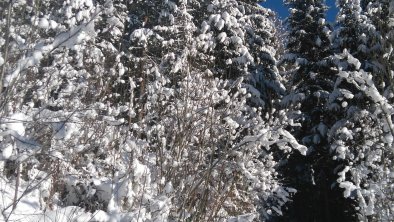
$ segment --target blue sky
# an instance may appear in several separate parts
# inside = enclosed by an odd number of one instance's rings
[[[269,8],[278,13],[280,18],[284,19],[285,18],[288,16],[288,11],[287,7],[283,5],[283,0],[266,0],[266,2],[263,2],[262,5],[267,8]],[[326,3],[329,7],[329,9],[327,13],[327,18],[330,22],[334,22],[337,11],[336,7],[335,6],[335,0],[326,0]]]

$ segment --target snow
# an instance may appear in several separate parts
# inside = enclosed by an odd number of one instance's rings
[[[209,12],[213,12],[214,10],[214,5],[213,4],[209,4],[207,7],[207,11]]]
[[[354,96],[349,90],[343,89],[339,89],[339,92],[347,99],[353,99],[354,97]]]
[[[83,41],[95,36],[94,25],[94,18],[93,20],[85,24],[80,25],[72,28],[68,31],[60,34],[54,38],[53,42],[46,45],[37,44],[33,50],[31,54],[18,60],[16,67],[10,74],[6,75],[4,81],[3,86],[7,87],[19,76],[21,72],[33,66],[38,65],[43,58],[49,53],[55,49],[63,46],[69,48],[71,48],[77,45]],[[44,26],[48,25],[46,20],[42,20]],[[99,14],[97,14],[92,17],[95,17]]]
[[[133,163],[134,176],[138,178],[142,178],[142,177],[147,175],[149,172],[149,171],[145,165],[141,164],[138,160],[134,160]]]
[[[51,26],[50,25],[49,21],[45,18],[41,18],[39,21],[38,26],[43,29],[47,29]]]
[[[9,221],[32,221],[67,222],[71,220],[76,222],[91,221],[91,220],[103,222],[110,221],[116,221],[109,215],[102,211],[97,211],[93,213],[86,212],[84,209],[76,206],[70,206],[51,210],[49,209],[46,210],[40,209],[41,204],[37,197],[41,196],[40,191],[28,189],[30,185],[22,181],[20,188],[19,186],[18,196],[20,199],[14,210],[12,210],[12,204],[15,190],[15,186],[2,178],[0,180],[0,190],[2,193],[2,200],[0,203],[0,209],[5,210],[3,215],[7,215]],[[127,221],[126,219],[121,221]]]
[[[4,59],[1,54],[0,52],[0,65],[1,67],[4,63]]]
[[[225,21],[223,19],[219,19],[219,20],[215,25],[215,26],[219,31],[223,29],[225,24]]]
[[[77,124],[70,122],[57,122],[52,124],[53,126],[53,130],[54,138],[57,139],[63,139],[67,140],[70,139],[74,132],[75,134],[78,130]]]
[[[278,133],[286,138],[291,145],[303,155],[306,155],[308,149],[306,148],[308,147],[299,144],[293,135],[291,135],[288,131],[281,129],[280,129]]]
[[[287,95],[282,99],[281,103],[286,106],[290,104],[294,104],[301,101],[305,99],[305,94],[303,93],[294,93],[296,94],[291,94]]]
[[[52,29],[56,29],[58,27],[58,23],[53,20],[50,20],[49,23],[50,28]]]
[[[6,129],[10,130],[22,136],[25,134],[25,130],[24,121],[28,121],[28,117],[22,113],[15,113],[8,118],[6,119],[6,123],[5,125]]]
[[[346,182],[341,182],[339,185],[339,187],[345,189],[344,193],[344,197],[346,197],[346,198],[351,196],[352,192],[358,189],[353,183],[349,181],[344,181]]]
[[[338,74],[338,76],[343,77],[341,78],[347,79],[349,77],[349,73],[344,71],[340,71]]]
[[[2,158],[3,160],[7,160],[10,159],[11,155],[12,157],[13,150],[14,148],[12,144],[9,143],[4,146],[6,147],[3,147],[2,154]]]
[[[209,29],[210,27],[206,21],[203,21],[201,27],[201,33],[206,33]]]
[[[66,222],[71,221],[80,222],[93,220],[102,222],[106,221],[110,221],[108,216],[103,212],[98,212],[94,214],[87,212],[85,212],[82,208],[74,206],[69,206],[71,207],[66,207],[61,209],[55,210],[51,210],[41,213],[42,215],[37,216],[33,216],[28,219],[31,221],[38,221],[59,222]]]
[[[137,40],[137,41],[142,43],[145,44],[148,40],[149,37],[153,35],[153,33],[150,29],[142,28],[143,29],[138,29],[134,31],[131,35],[131,39],[133,40]]]
[[[27,11],[34,14],[28,22],[18,16],[12,17],[10,57],[6,62],[0,53],[0,66],[7,62],[4,79],[7,101],[3,106],[0,127],[0,171],[5,173],[0,179],[0,211],[11,220],[30,221],[176,221],[183,220],[249,222],[283,215],[282,209],[296,191],[281,183],[288,178],[277,170],[289,163],[286,158],[298,153],[316,161],[308,172],[312,178],[311,185],[319,186],[318,178],[313,175],[321,160],[329,166],[340,165],[334,170],[338,177],[329,182],[344,189],[344,197],[354,198],[361,214],[381,216],[379,208],[393,176],[391,166],[381,167],[393,150],[392,119],[394,112],[390,82],[376,85],[376,73],[384,74],[392,49],[385,48],[389,41],[371,25],[370,33],[358,35],[361,50],[376,61],[366,61],[352,50],[345,50],[340,54],[330,56],[319,62],[297,51],[304,48],[301,42],[295,42],[296,51],[282,48],[288,36],[278,31],[271,11],[240,1],[216,0],[196,6],[193,1],[113,1],[71,0],[58,4],[48,1],[38,15],[31,7],[30,1],[21,0],[12,5],[16,11]],[[311,32],[305,23],[297,33],[311,35],[309,45],[321,48],[326,38]],[[331,30],[324,18],[320,18],[313,23],[330,36]],[[313,81],[293,81],[297,70],[306,70],[305,77]],[[376,34],[376,48],[371,48],[370,34]],[[315,148],[328,150],[315,159]],[[324,72],[327,67],[338,74],[327,77]],[[20,166],[21,174],[17,184],[15,166]],[[12,211],[15,193],[20,200]],[[309,7],[309,16],[321,8]],[[382,51],[386,55],[375,55],[374,49]],[[340,37],[337,31],[331,39]],[[4,39],[0,38],[0,46],[4,46]],[[293,14],[302,12],[291,8]],[[338,20],[349,18],[343,14]],[[0,28],[8,21],[2,20]]]
[[[340,145],[339,144],[336,148],[336,150],[337,154],[340,159],[345,159],[346,157],[346,152],[348,151],[348,147]]]
[[[337,180],[338,183],[340,183],[344,181],[346,181],[346,173],[350,170],[350,166],[346,166],[342,171],[338,173],[339,177]]]
[[[243,42],[241,38],[238,36],[231,36],[231,38],[230,38],[232,43],[236,45],[242,45],[242,41]]]
[[[173,187],[172,182],[168,182],[165,187],[164,189],[166,194],[170,194],[170,193],[174,192],[174,188]]]
[[[227,36],[228,35],[224,32],[220,33],[217,37],[218,40],[221,44],[222,43],[226,40]]]
[[[170,24],[174,24],[175,22],[175,17],[171,14],[170,13],[169,18]]]
[[[226,121],[230,128],[237,129],[239,126],[239,124],[235,121],[229,117],[224,118],[225,122]]]
[[[35,50],[29,58],[23,59],[18,62],[19,63],[17,67],[13,72],[12,74],[6,76],[4,80],[4,85],[5,87],[9,86],[14,79],[18,77],[18,76],[21,71],[26,69],[32,66],[36,65],[40,62],[43,57],[43,55],[41,51],[39,50]]]
[[[246,215],[241,215],[236,217],[232,217],[227,220],[227,222],[253,222],[255,220],[256,216],[255,214],[244,214]]]
[[[318,24],[319,23],[321,25],[325,25],[326,22],[324,18],[319,18]]]
[[[348,54],[348,60],[349,64],[350,64],[354,65],[357,70],[360,69],[361,65],[360,61],[354,57],[350,54]]]
[[[238,64],[243,64],[247,65],[249,64],[253,64],[254,60],[254,59],[246,48],[242,47],[243,48],[239,48],[238,52],[240,53],[240,56],[235,58],[234,61]]]
[[[384,139],[386,143],[391,144],[394,142],[394,139],[392,134],[390,133],[388,133],[384,135]]]
[[[342,135],[344,135],[346,139],[353,139],[353,135],[352,133],[348,128],[344,127],[341,131]]]
[[[12,205],[15,191],[13,183],[11,183],[2,177],[0,179],[0,190],[2,194],[2,201],[0,201],[0,208],[5,216],[7,217],[9,222],[10,221],[23,220],[23,218],[26,218],[26,215],[34,215],[41,212],[38,210],[40,205],[37,198],[33,198],[38,195],[37,189],[31,192],[23,193],[26,189],[26,184],[22,183],[19,189],[18,193],[18,197],[22,197],[19,202],[16,208],[10,216],[12,209]]]

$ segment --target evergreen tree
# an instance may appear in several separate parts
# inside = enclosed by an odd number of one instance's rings
[[[276,67],[275,35],[276,29],[272,16],[269,11],[261,7],[254,1],[238,1],[231,0],[227,1],[206,1],[201,3],[201,9],[208,9],[204,18],[202,12],[196,15],[201,21],[201,26],[200,33],[197,45],[201,53],[201,58],[215,75],[228,79],[236,79],[242,76],[250,86],[252,97],[250,101],[258,107],[272,108],[272,100],[283,94],[284,89],[279,80],[278,71]]]
[[[356,200],[356,206],[359,220],[388,221],[393,219],[391,208],[393,204],[392,199],[392,189],[386,185],[393,183],[390,176],[392,165],[391,160],[393,155],[392,150],[392,107],[389,102],[391,90],[387,66],[382,57],[385,43],[383,24],[376,25],[383,22],[378,19],[381,15],[384,2],[372,1],[368,3],[356,1],[348,4],[344,1],[337,1],[340,11],[338,18],[338,35],[334,35],[338,54],[335,57],[339,73],[334,89],[330,96],[330,106],[332,111],[336,113],[338,120],[329,131],[329,140],[336,159],[344,163],[337,168],[339,186],[345,189],[344,196]],[[347,40],[354,41],[350,44],[341,44]],[[353,30],[359,34],[353,36],[352,31],[347,32],[346,30]],[[348,10],[349,6],[358,10]],[[358,19],[351,21],[346,18],[353,18]],[[360,11],[362,6],[365,11]]]
[[[301,154],[296,152],[292,154],[282,168],[284,180],[288,185],[293,187],[298,191],[294,197],[294,201],[285,215],[284,220],[305,221],[331,221],[336,218],[341,219],[351,220],[350,205],[341,195],[339,187],[331,185],[335,184],[336,176],[333,171],[337,165],[332,159],[327,138],[327,132],[335,121],[335,116],[328,111],[328,102],[330,93],[334,87],[335,79],[335,70],[330,58],[331,51],[330,34],[330,28],[325,19],[326,6],[323,1],[311,1],[307,0],[301,1],[289,0],[284,2],[290,7],[290,15],[287,21],[289,31],[286,48],[287,52],[280,63],[288,69],[287,74],[289,94],[281,102],[286,106],[291,107],[291,116],[300,124],[292,127],[292,131],[299,142],[308,147],[308,152]]]
[[[373,73],[374,82],[378,88],[379,92],[383,93],[389,88],[393,89],[393,81],[390,72],[392,65],[390,61],[390,53],[392,45],[392,11],[390,11],[391,0],[362,0],[361,4],[363,7],[363,13],[368,19],[368,33],[367,38],[370,41],[368,50],[369,58],[365,61],[362,59],[359,61],[363,63],[363,68],[365,71]]]
[[[365,15],[362,12],[360,0],[353,1],[343,0],[337,0],[336,4],[339,10],[337,17],[337,26],[335,30],[332,34],[333,42],[333,47],[337,52],[342,53],[340,50],[345,48],[348,50],[353,50],[350,53],[359,55],[364,52],[365,53],[365,49],[366,39],[365,32],[367,27],[365,23],[367,19]]]

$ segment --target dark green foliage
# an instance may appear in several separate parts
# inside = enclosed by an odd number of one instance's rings
[[[294,119],[301,124],[292,128],[292,133],[300,143],[308,147],[308,151],[305,156],[294,152],[283,165],[282,169],[285,184],[298,190],[293,199],[294,201],[289,207],[282,221],[352,221],[354,212],[350,212],[352,208],[352,201],[346,200],[336,183],[337,174],[334,170],[338,165],[332,158],[327,137],[328,129],[336,122],[336,116],[328,110],[329,95],[334,87],[336,78],[336,70],[333,61],[330,57],[332,53],[330,38],[331,29],[325,20],[325,13],[327,8],[323,1],[297,1],[289,0],[284,2],[290,7],[290,16],[287,21],[289,31],[288,35],[287,52],[281,62],[289,70],[287,73],[289,81],[287,85],[289,92],[282,103],[293,110],[299,110],[299,115]]]

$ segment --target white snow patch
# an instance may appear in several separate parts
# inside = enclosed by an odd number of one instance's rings
[[[26,121],[28,117],[25,115],[21,113],[16,113],[7,118],[6,127],[6,129],[10,130],[16,133],[21,136],[23,136],[25,133],[24,121]]]
[[[4,63],[4,59],[1,54],[0,52],[0,65],[1,67]]]
[[[8,143],[9,144],[6,144],[2,151],[2,158],[6,160],[10,159],[11,155],[12,157],[13,150],[14,148],[12,144]]]
[[[350,196],[353,191],[358,189],[353,183],[348,181],[343,181],[345,182],[341,182],[339,185],[340,188],[344,188],[345,189],[344,193],[344,197],[346,197],[346,198]]]
[[[43,29],[47,29],[51,26],[50,25],[49,21],[45,18],[41,18],[39,21],[38,26]]]
[[[227,34],[224,32],[220,33],[217,37],[218,41],[221,43],[225,41],[227,37]]]

